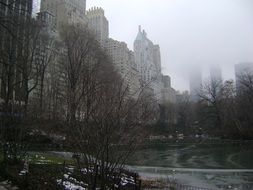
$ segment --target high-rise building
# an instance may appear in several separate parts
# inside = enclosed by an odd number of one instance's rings
[[[88,27],[93,31],[96,36],[98,41],[102,44],[102,42],[103,42],[109,38],[109,26],[107,18],[105,16],[104,11],[102,8],[94,7],[90,9],[86,12],[86,14],[88,21]]]
[[[37,17],[37,21],[41,24],[41,28],[43,31],[48,41],[49,42],[45,44],[41,43],[37,48],[36,61],[42,65],[42,63],[47,64],[45,71],[44,81],[44,85],[42,86],[42,82],[40,76],[39,78],[37,87],[34,90],[32,96],[36,101],[40,95],[43,86],[44,87],[44,95],[46,98],[47,94],[56,94],[53,101],[57,101],[61,100],[65,83],[63,79],[63,72],[62,74],[63,67],[61,55],[65,54],[65,51],[60,44],[60,39],[58,33],[64,25],[69,24],[87,25],[87,20],[85,15],[86,7],[86,0],[41,0],[41,7]],[[52,106],[50,103],[49,107]]]
[[[35,54],[35,61],[37,65],[41,65],[41,69],[43,70],[44,74],[43,76],[39,75],[36,87],[31,93],[31,97],[35,99],[38,98],[41,92],[45,87],[50,88],[50,86],[52,86],[49,81],[52,81],[52,75],[56,75],[59,80],[60,78],[58,74],[62,72],[57,72],[53,73],[50,71],[54,70],[59,69],[59,63],[58,59],[60,58],[59,55],[60,46],[57,47],[56,44],[60,42],[58,41],[58,37],[54,20],[55,17],[50,12],[46,11],[42,11],[38,13],[37,14],[37,22],[40,26],[40,37],[37,43]],[[43,85],[42,83],[42,79],[44,83]],[[51,68],[56,67],[53,69]],[[58,87],[60,86],[59,84]]]
[[[41,12],[48,12],[53,15],[54,15],[54,20],[57,31],[58,30],[63,26],[68,23],[81,24],[86,24],[87,22],[85,15],[86,7],[86,0],[41,0]]]
[[[1,63],[3,60],[3,64],[0,64],[0,96],[1,98],[5,97],[6,98],[8,94],[10,100],[14,101],[18,100],[23,100],[23,92],[24,88],[20,85],[13,85],[16,83],[13,81],[19,81],[23,77],[18,66],[18,53],[20,49],[21,43],[17,43],[24,41],[25,37],[25,33],[26,28],[24,26],[25,22],[29,19],[31,19],[32,14],[32,10],[33,0],[20,0],[16,1],[10,0],[1,0],[0,9],[0,21],[6,21],[1,23],[0,30],[0,52],[2,52],[1,57]]]
[[[95,35],[97,39],[100,43],[102,47],[111,58],[114,66],[117,71],[121,76],[124,80],[124,85],[128,86],[130,94],[137,95],[136,90],[137,92],[140,86],[139,81],[139,74],[136,68],[136,66],[134,58],[134,53],[128,49],[127,44],[124,42],[120,42],[116,40],[109,38],[109,24],[107,19],[105,16],[104,11],[102,8],[94,7],[90,9],[86,12],[86,14],[88,23],[88,27]]]
[[[154,45],[153,54],[154,63],[156,66],[156,68],[157,72],[161,73],[161,58],[160,49],[159,45]]]
[[[134,58],[134,53],[128,49],[127,45],[125,42],[121,42],[114,40],[110,38],[104,41],[104,46],[103,46],[108,55],[112,58],[113,63],[116,69],[121,76],[124,80],[125,86],[126,84],[129,88],[130,94],[134,94],[132,95],[134,96],[139,94],[137,92],[140,86],[139,81],[139,73],[137,70]]]
[[[147,33],[143,30],[142,32],[141,27],[140,25],[139,27],[139,31],[136,38],[134,42],[134,50],[135,60],[137,67],[138,70],[140,74],[142,83],[146,85],[149,84],[150,88],[152,89],[154,94],[158,100],[161,98],[161,66],[160,49],[158,45],[154,45],[152,41],[147,38]]]
[[[127,45],[125,42],[121,42],[114,40],[110,38],[111,39],[106,40],[105,44],[104,46],[105,50],[112,59],[113,63],[114,63],[115,67],[119,73],[123,76],[127,74],[129,72],[131,65],[130,52],[128,48],[127,49]]]
[[[171,77],[167,75],[163,75],[162,78],[163,87],[166,88],[170,88],[171,86]]]
[[[175,103],[176,101],[176,92],[171,86],[171,80],[170,76],[166,75],[162,75],[162,81],[161,98],[161,103],[168,103],[166,102]]]
[[[31,17],[33,5],[33,0],[20,0],[16,1],[10,0],[1,0],[0,9],[0,11],[1,19],[8,16],[9,20],[10,18],[10,17],[14,16],[18,18],[19,17]]]
[[[41,27],[42,31],[46,34],[50,36],[57,31],[56,30],[55,19],[54,14],[53,16],[50,12],[46,11],[39,11],[41,12],[37,13],[37,20]]]
[[[242,79],[243,81],[243,78],[249,76],[253,76],[253,63],[249,62],[245,62],[247,63],[240,63],[235,65],[235,72],[236,86],[236,90],[238,93],[241,89],[242,91],[243,86],[241,82]]]
[[[196,102],[200,100],[199,95],[200,92],[202,88],[202,78],[201,69],[197,68],[196,67],[194,71],[192,70],[190,74],[190,99],[192,102]]]
[[[220,84],[222,83],[222,73],[221,69],[219,65],[212,65],[210,68],[210,76],[211,82],[214,82]]]

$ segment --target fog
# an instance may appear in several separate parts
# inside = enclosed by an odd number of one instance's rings
[[[200,66],[203,71],[203,79],[208,77],[210,65],[220,65],[222,69],[223,79],[234,79],[234,65],[241,62],[253,62],[253,0],[158,0],[154,1],[140,0],[87,0],[87,8],[94,6],[102,7],[109,22],[110,28],[110,37],[120,41],[125,41],[131,50],[133,47],[133,43],[138,31],[138,25],[142,25],[142,28],[146,30],[149,38],[155,43],[160,44],[162,59],[162,73],[171,75],[172,81],[172,86],[178,90],[189,90],[188,71]]]

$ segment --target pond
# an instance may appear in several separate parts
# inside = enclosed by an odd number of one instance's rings
[[[128,161],[128,168],[139,173],[144,178],[152,178],[163,179],[166,181],[174,180],[183,185],[197,188],[220,189],[228,189],[253,190],[253,143],[242,144],[238,143],[204,144],[177,144],[161,143],[156,145],[145,146],[137,150],[136,154]]]
[[[178,184],[183,185],[181,189],[200,189],[204,188],[212,190],[230,189],[253,190],[253,143],[222,143],[218,144],[204,143],[185,144],[171,143],[161,143],[157,144],[151,144],[140,147],[136,152],[133,157],[128,160],[127,168],[140,174],[141,178],[156,179],[167,181],[176,181]],[[72,153],[66,152],[50,152],[50,154],[57,155],[62,157],[71,158]]]
[[[166,143],[162,143],[154,145],[146,146],[142,148],[138,149],[134,156],[129,160],[128,164],[133,165],[148,166],[169,167],[184,168],[217,169],[253,169],[253,143],[241,144],[238,143],[234,144],[185,144],[185,145]]]

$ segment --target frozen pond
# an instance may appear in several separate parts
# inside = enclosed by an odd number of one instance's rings
[[[162,144],[143,147],[137,151],[135,155],[129,162],[129,169],[136,171],[144,178],[161,178],[165,180],[175,180],[181,184],[212,189],[228,189],[253,190],[253,146],[250,142],[250,144],[196,144],[181,145],[173,144]]]
[[[208,144],[189,144],[185,145],[173,144],[167,144],[163,143],[159,144],[146,146],[138,149],[135,155],[131,158],[127,164],[129,169],[137,172],[144,178],[161,179],[167,181],[175,181],[183,185],[194,187],[208,188],[214,190],[236,189],[239,190],[253,190],[253,143],[242,144],[238,143]],[[50,152],[53,154],[59,155],[70,158],[73,153],[63,152]]]
[[[253,169],[253,143],[240,145],[241,144],[191,144],[185,145],[169,144],[161,144],[146,146],[139,149],[134,156],[129,162],[130,165],[149,166],[180,168],[220,169]]]
[[[248,170],[242,169],[206,169],[184,168],[177,168],[157,167],[135,166],[128,166],[129,169],[138,172],[143,179],[158,179],[160,180],[173,182],[174,181],[181,185],[199,188],[207,188],[211,190],[237,189],[238,190],[253,190],[253,169]]]

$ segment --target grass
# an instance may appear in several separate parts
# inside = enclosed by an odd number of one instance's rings
[[[70,158],[66,158],[55,155],[50,154],[48,153],[44,153],[33,152],[29,153],[29,162],[33,164],[64,164],[62,163],[69,164],[73,164],[74,162],[74,160]]]
[[[64,163],[69,165],[74,164],[75,161],[71,158],[66,158],[55,155],[49,154],[50,153],[34,152],[29,152],[28,157],[30,165],[31,164],[62,164]],[[0,164],[3,160],[3,155],[1,150],[0,153]]]
[[[18,186],[22,190],[32,190],[36,189],[45,190],[58,190],[63,189],[61,186],[57,185],[56,180],[61,179],[65,171],[65,165],[74,165],[74,160],[70,158],[66,158],[55,155],[52,155],[48,153],[38,152],[29,152],[27,157],[29,160],[29,174],[27,175],[20,176],[20,171],[24,168],[24,163],[20,162],[16,164],[9,164],[3,163],[3,156],[1,151],[0,154],[0,179],[5,180],[7,179],[13,182],[13,184]]]

